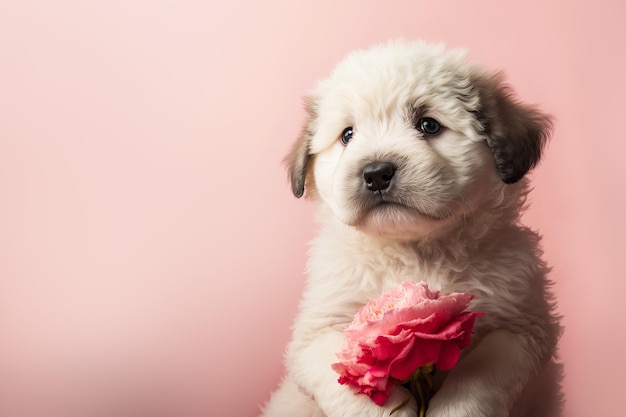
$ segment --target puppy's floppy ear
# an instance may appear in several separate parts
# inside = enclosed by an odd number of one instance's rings
[[[489,74],[482,72],[474,72],[473,77],[473,86],[478,89],[480,103],[479,118],[482,123],[487,138],[487,142],[495,159],[497,169],[503,182],[510,184],[517,182],[531,169],[539,162],[544,147],[552,131],[552,123],[549,117],[532,107],[521,103],[514,98],[511,89],[504,84],[502,74]]]
[[[316,117],[316,113],[314,100],[310,98],[305,98],[305,106],[308,116],[306,124],[302,128],[300,135],[292,147],[289,153],[285,159],[292,188],[293,194],[298,198],[302,197],[304,193],[306,177],[307,177],[308,164],[310,159],[310,142],[313,135],[313,123]]]

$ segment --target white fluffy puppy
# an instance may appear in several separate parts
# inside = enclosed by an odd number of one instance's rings
[[[396,386],[383,408],[337,382],[338,376],[331,368],[344,337],[342,331],[360,307],[405,280],[423,281],[441,293],[466,292],[475,295],[469,309],[486,314],[476,321],[472,343],[454,368],[442,376],[441,386],[429,404],[427,417],[458,417],[553,416],[560,402],[558,370],[554,357],[560,330],[546,276],[548,268],[540,258],[539,235],[518,223],[529,190],[525,174],[537,164],[551,127],[549,119],[534,108],[516,101],[500,77],[465,62],[464,53],[421,43],[396,42],[349,54],[327,80],[321,81],[307,99],[309,120],[287,159],[294,193],[299,198],[305,193],[317,204],[321,229],[310,250],[307,285],[286,356],[286,377],[263,410],[264,417],[384,417],[410,395],[402,386]],[[416,407],[413,401],[393,415],[400,417],[416,416]]]

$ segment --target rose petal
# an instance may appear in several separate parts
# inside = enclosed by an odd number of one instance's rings
[[[460,356],[461,350],[456,343],[450,342],[442,342],[440,345],[441,348],[438,357],[436,361],[436,367],[441,370],[444,371],[450,370],[457,362]]]
[[[421,366],[425,365],[432,362],[436,362],[440,354],[441,341],[419,340],[413,344],[413,348],[410,354],[402,360],[395,360],[390,363],[389,368],[389,375],[400,381],[404,381],[410,378],[413,373]]]
[[[373,402],[380,406],[384,406],[387,401],[391,393],[391,390],[393,387],[390,383],[389,386],[385,391],[373,391],[370,396]]]

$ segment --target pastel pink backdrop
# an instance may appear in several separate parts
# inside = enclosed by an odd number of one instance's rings
[[[624,2],[528,1],[518,3],[491,1],[265,1],[223,2],[180,0],[47,1],[25,0],[0,2],[0,416],[254,416],[282,375],[281,358],[303,284],[306,243],[314,233],[311,204],[292,197],[281,162],[304,118],[300,99],[347,51],[392,38],[420,38],[470,49],[472,59],[504,70],[522,98],[539,104],[556,118],[555,135],[540,167],[534,172],[535,188],[525,221],[545,235],[545,256],[554,267],[555,290],[567,330],[560,344],[571,416],[616,415],[623,405],[621,372],[625,367],[623,240],[625,229],[625,140],[620,128],[625,109]]]

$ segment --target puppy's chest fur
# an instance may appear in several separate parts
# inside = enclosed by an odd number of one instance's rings
[[[432,289],[438,290],[445,294],[460,292],[470,293],[475,297],[470,306],[471,310],[486,313],[485,317],[477,322],[475,330],[516,326],[525,327],[528,323],[527,315],[543,315],[548,307],[528,300],[529,295],[542,291],[541,263],[532,250],[532,241],[539,238],[528,230],[513,227],[477,241],[453,239],[434,242],[389,242],[358,234],[335,230],[325,230],[312,243],[308,268],[309,276],[308,287],[302,303],[303,317],[318,316],[318,323],[308,323],[319,330],[326,326],[341,329],[350,322],[359,308],[405,280],[423,281]]]

